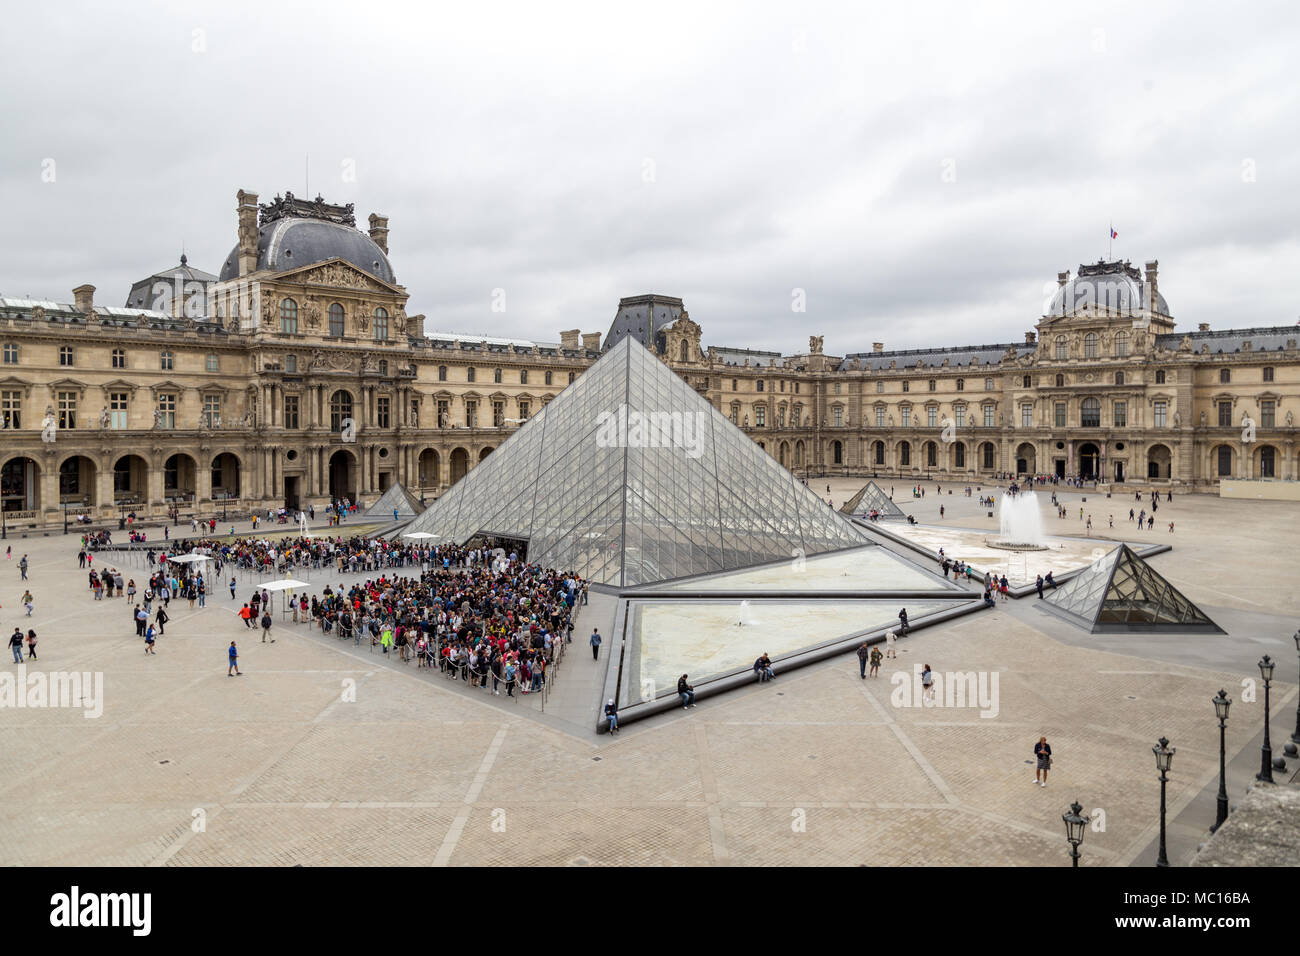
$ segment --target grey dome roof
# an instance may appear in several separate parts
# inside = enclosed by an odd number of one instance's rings
[[[1080,274],[1058,287],[1045,314],[1058,316],[1094,306],[1124,313],[1139,313],[1146,305],[1146,284],[1136,269],[1121,263],[1100,263],[1094,266],[1080,266]],[[1169,316],[1168,304],[1157,290],[1155,312]]]
[[[318,219],[300,218],[282,218],[259,226],[257,269],[278,272],[335,258],[341,258],[386,282],[395,284],[395,277],[387,256],[369,236],[352,227]],[[238,277],[238,245],[223,263],[219,277],[222,282]]]

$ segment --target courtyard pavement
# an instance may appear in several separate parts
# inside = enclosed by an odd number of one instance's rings
[[[1164,734],[1178,750],[1169,788],[1171,859],[1185,864],[1212,822],[1219,736],[1209,698],[1223,686],[1235,700],[1228,728],[1229,790],[1235,802],[1257,769],[1263,704],[1240,700],[1262,652],[1279,660],[1272,698],[1274,751],[1278,754],[1295,720],[1296,658],[1290,635],[1300,623],[1300,603],[1286,558],[1297,524],[1293,505],[1174,495],[1149,537],[1175,546],[1151,563],[1230,632],[1224,637],[1092,637],[1038,610],[1029,598],[913,634],[875,680],[861,680],[852,654],[635,724],[614,738],[591,731],[608,656],[593,662],[585,637],[595,625],[608,635],[616,602],[597,595],[583,611],[551,695],[511,701],[465,687],[276,617],[273,645],[244,629],[227,592],[219,587],[202,610],[177,601],[155,656],[145,656],[125,600],[94,602],[76,560],[76,535],[10,539],[13,558],[0,560],[0,628],[34,627],[41,636],[33,671],[103,673],[103,714],[90,720],[75,708],[0,708],[0,857],[12,865],[378,865],[573,864],[1068,865],[1061,815],[1076,798],[1099,822],[1083,843],[1083,865],[1148,864],[1160,796],[1150,746]],[[894,706],[890,675],[926,662],[938,673],[982,671],[998,679],[997,716],[981,718],[979,709]],[[966,527],[995,527],[974,501],[957,493],[910,498],[911,485],[895,481],[895,501],[922,521],[959,523]],[[1097,500],[1092,537],[1105,536],[1105,513],[1116,515],[1116,537],[1133,538],[1128,499]],[[1054,764],[1046,789],[1033,785],[1032,746],[1042,734],[1053,744]],[[34,616],[23,617],[18,559],[29,555]],[[1084,534],[1075,504],[1073,522],[1048,518],[1049,533]],[[238,641],[243,677],[226,676],[226,646]],[[837,505],[864,482],[831,480]],[[810,484],[826,498],[826,479]]]

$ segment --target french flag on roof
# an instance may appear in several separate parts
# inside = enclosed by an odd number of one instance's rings
[[[1118,237],[1118,233],[1112,227],[1110,230],[1110,237],[1113,241],[1113,239]]]

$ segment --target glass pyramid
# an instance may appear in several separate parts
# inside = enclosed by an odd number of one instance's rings
[[[845,514],[854,515],[865,515],[877,510],[881,518],[902,518],[906,515],[875,482],[871,481],[841,506],[840,511]]]
[[[752,566],[761,563],[873,544],[853,523],[829,508],[668,367],[631,337],[624,338],[410,525],[408,531],[438,533],[444,541],[464,542],[478,534],[528,539],[528,561],[575,572],[595,583],[624,587]]]
[[[1080,574],[1048,595],[1045,600],[1050,607],[1078,621],[1093,632],[1121,632],[1133,630],[1208,631],[1223,633],[1218,626],[1159,574],[1127,545],[1121,545],[1083,570]]]
[[[386,490],[375,503],[365,510],[361,516],[367,518],[380,518],[387,517],[391,520],[395,508],[400,516],[417,516],[425,510],[420,501],[408,493],[400,483],[395,483]]]

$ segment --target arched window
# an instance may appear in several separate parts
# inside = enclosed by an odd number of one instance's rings
[[[937,446],[933,441],[926,444],[926,461],[927,467],[937,467]]]
[[[523,368],[520,372],[520,384],[524,385],[528,384],[528,370]]]
[[[282,333],[294,334],[298,333],[298,309],[296,301],[291,298],[286,298],[281,301],[280,312]]]
[[[907,441],[899,444],[899,461],[900,467],[910,467],[910,445]]]
[[[1058,360],[1064,360],[1069,358],[1069,349],[1067,337],[1063,335],[1058,335],[1055,340],[1054,351],[1054,358]]]
[[[765,392],[765,381],[760,378],[757,382],[757,392]]]
[[[552,384],[552,371],[548,370],[544,374],[544,384],[548,386]]]
[[[832,442],[833,464],[839,465],[843,463],[842,458],[842,444],[839,440]]]
[[[982,460],[981,467],[985,470],[992,470],[994,466],[995,447],[992,443],[986,442],[981,445],[981,456]]]
[[[954,468],[966,468],[966,463],[965,459],[966,455],[965,445],[959,442],[954,445]]]
[[[471,366],[467,368],[467,382],[472,383],[476,381],[476,368]]]
[[[679,361],[683,362],[683,363],[688,361],[688,345],[686,341],[681,341],[679,349]]]
[[[928,380],[928,391],[932,392],[936,391],[936,381],[932,379],[933,380]]]
[[[438,381],[447,381],[448,370],[446,365],[440,365],[438,368],[437,377]]]
[[[1122,371],[1116,371],[1114,378],[1115,385],[1120,386],[1125,385],[1125,373]]]
[[[502,368],[495,368],[493,373],[493,377],[494,383],[498,384],[502,383]]]
[[[373,317],[373,337],[374,341],[379,342],[387,341],[389,337],[389,314],[383,307],[379,307],[374,310]]]
[[[1221,477],[1230,477],[1232,468],[1232,452],[1230,446],[1220,445],[1217,451],[1217,475]]]
[[[332,432],[341,432],[344,419],[351,419],[353,414],[353,398],[348,391],[340,389],[332,394],[330,400],[330,428]]]
[[[1127,357],[1129,353],[1129,337],[1127,332],[1120,331],[1116,333],[1114,341],[1114,353],[1115,357]]]
[[[342,305],[336,302],[331,304],[328,309],[329,335],[332,337],[343,337],[345,326],[344,311]]]
[[[1085,398],[1081,405],[1081,427],[1100,427],[1100,400],[1096,398]]]
[[[884,443],[880,441],[876,441],[873,446],[874,450],[874,462],[878,465],[885,465],[885,447]]]
[[[964,391],[964,379],[960,378],[956,380],[956,391]]]
[[[1065,382],[1064,375],[1058,373],[1055,377],[1055,381],[1056,387],[1064,387]]]
[[[1085,358],[1097,358],[1099,353],[1099,339],[1096,333],[1089,332],[1085,337],[1084,342],[1084,352]]]

